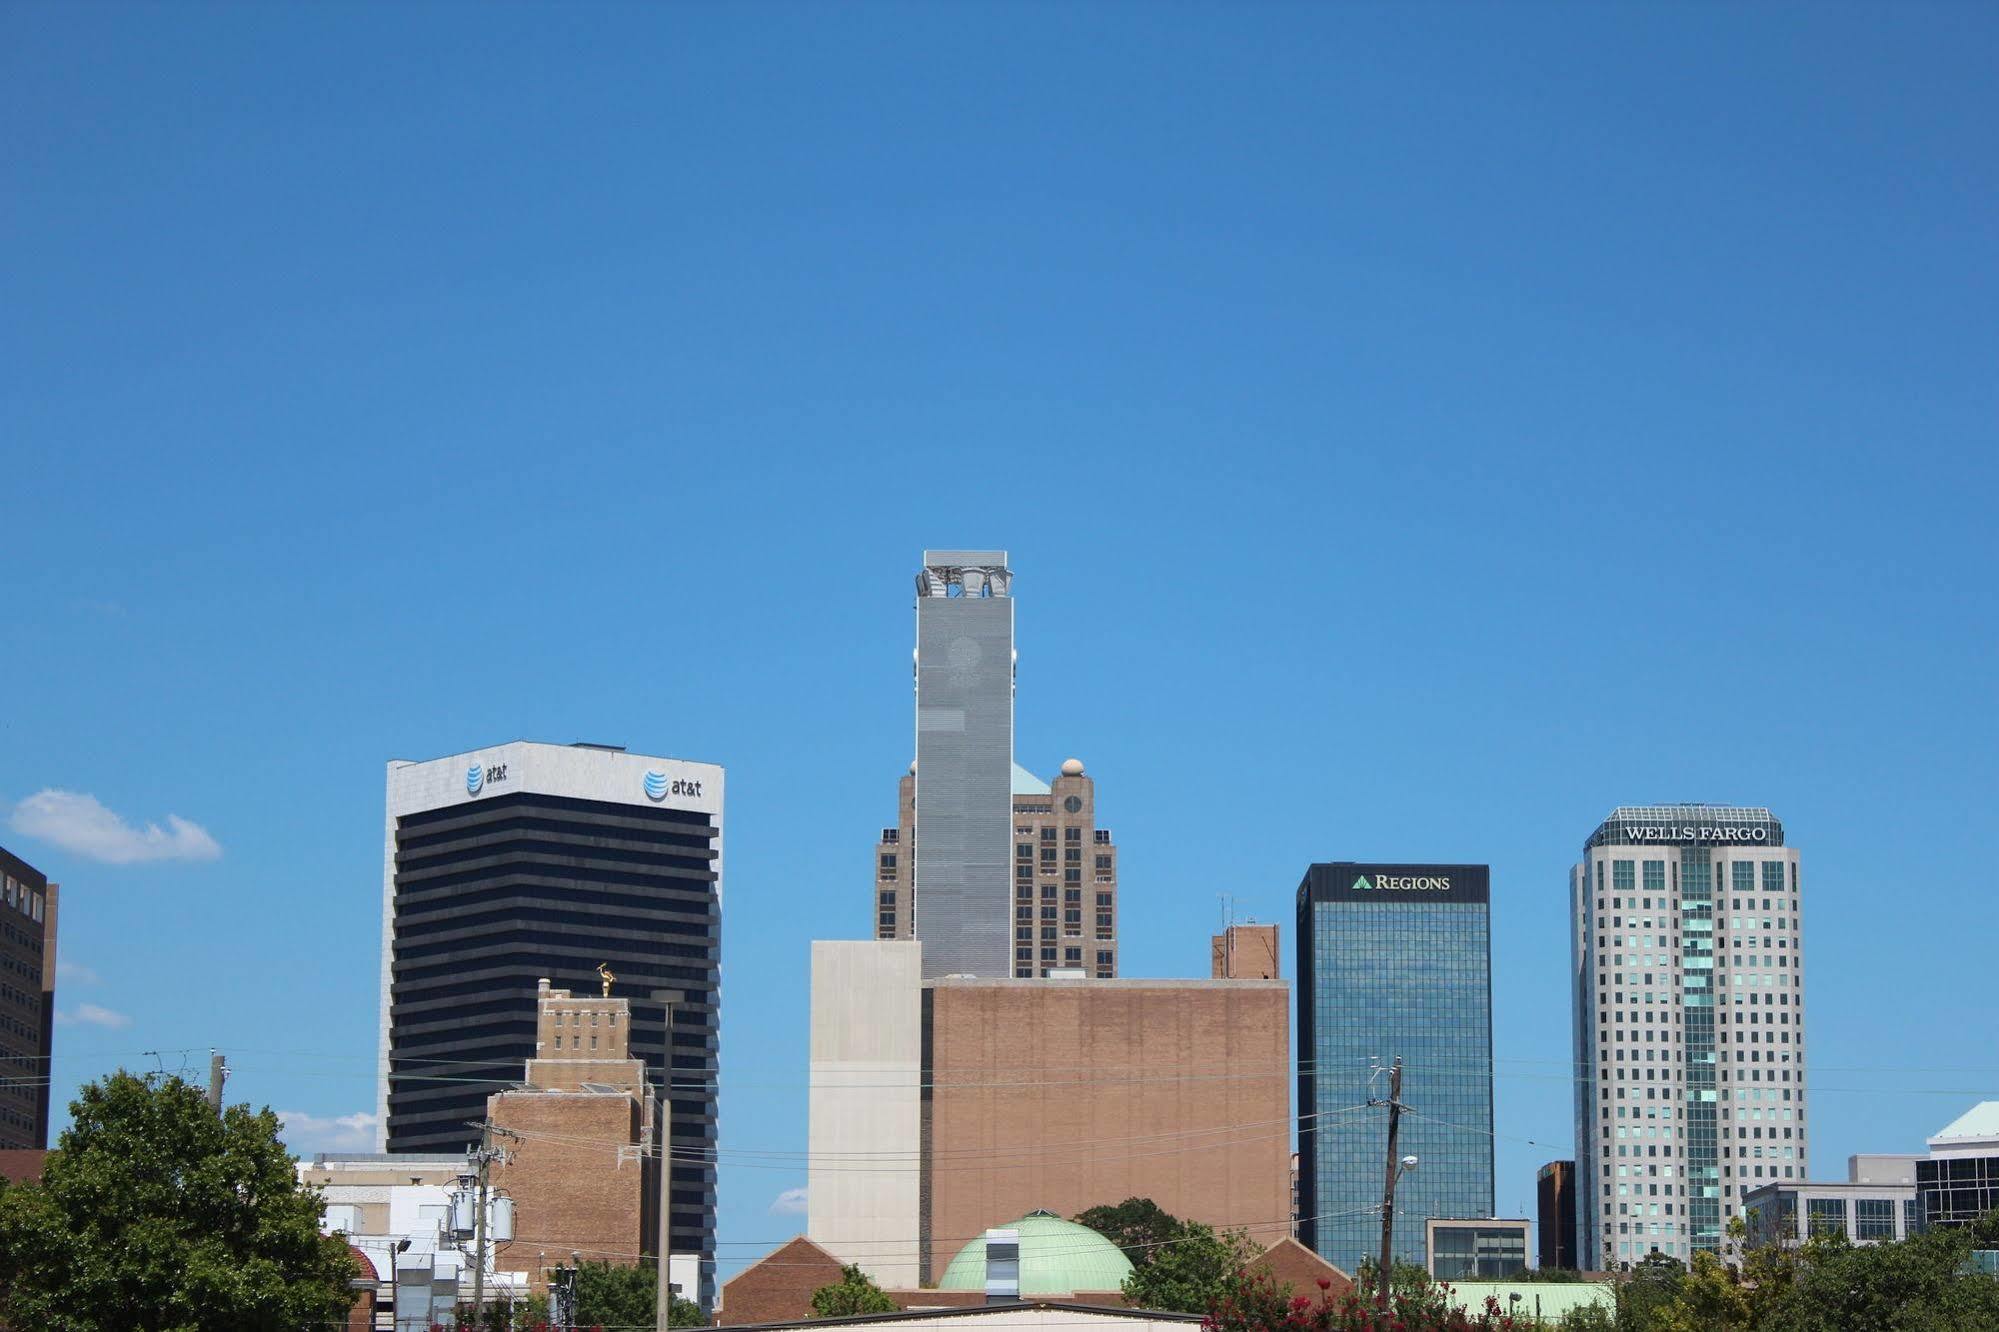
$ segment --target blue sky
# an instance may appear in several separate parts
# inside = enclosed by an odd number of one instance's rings
[[[1289,930],[1292,890],[1312,859],[1484,860],[1493,866],[1499,1210],[1530,1215],[1534,1166],[1569,1150],[1565,870],[1613,804],[1692,798],[1771,805],[1804,855],[1815,1174],[1838,1178],[1848,1152],[1908,1150],[1999,1084],[1977,956],[1999,923],[1987,878],[1995,770],[1992,490],[1999,387],[1995,13],[1979,6],[235,6],[11,6],[0,10],[0,523],[0,815],[48,789],[103,861],[6,829],[0,839],[65,883],[56,1096],[147,1049],[231,1052],[232,1094],[291,1110],[300,1147],[342,1146],[372,1103],[383,764],[517,738],[607,741],[728,766],[723,1146],[803,1150],[806,944],[866,932],[871,846],[910,754],[910,580],[924,546],[1005,546],[1018,573],[1019,759],[1039,772],[1084,757],[1121,848],[1130,974],[1199,974],[1221,896]],[[725,1269],[802,1228],[771,1201],[803,1178],[731,1165],[722,1178]]]

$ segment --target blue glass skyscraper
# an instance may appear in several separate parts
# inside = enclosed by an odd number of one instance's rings
[[[1388,1096],[1387,1068],[1399,1056],[1405,1065],[1398,1155],[1420,1158],[1397,1186],[1392,1249],[1395,1260],[1424,1264],[1427,1219],[1491,1217],[1494,1200],[1488,867],[1481,865],[1421,865],[1338,862],[1310,866],[1297,895],[1299,1018],[1299,1240],[1347,1272],[1378,1252],[1388,1110],[1367,1101]]]

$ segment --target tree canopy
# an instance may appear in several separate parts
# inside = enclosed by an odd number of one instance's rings
[[[273,1112],[235,1104],[216,1115],[202,1090],[177,1077],[120,1072],[82,1088],[70,1108],[72,1118],[37,1183],[12,1186],[0,1194],[0,1312],[8,1326],[45,1332],[250,1332],[342,1323],[356,1295],[350,1284],[358,1271],[344,1240],[320,1234],[321,1202],[318,1190],[300,1185]]]
[[[813,1293],[810,1303],[818,1317],[843,1317],[868,1314],[897,1312],[899,1307],[856,1263],[843,1266],[841,1281],[820,1288]]]
[[[588,1260],[577,1265],[575,1281],[577,1322],[582,1327],[656,1328],[657,1304],[657,1269]],[[669,1327],[699,1327],[706,1323],[698,1304],[673,1295],[670,1304]]]
[[[1145,1309],[1204,1314],[1240,1280],[1244,1268],[1259,1251],[1240,1231],[1220,1235],[1203,1223],[1181,1223],[1179,1233],[1153,1248],[1150,1261],[1133,1269],[1120,1288],[1127,1305]]]
[[[1131,1197],[1120,1203],[1094,1207],[1075,1216],[1074,1221],[1104,1236],[1119,1247],[1136,1268],[1148,1264],[1160,1246],[1179,1238],[1183,1232],[1183,1223],[1149,1198]]]

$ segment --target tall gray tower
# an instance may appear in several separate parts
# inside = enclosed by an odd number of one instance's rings
[[[917,581],[915,845],[903,851],[914,860],[914,934],[923,944],[923,975],[969,974],[992,978],[1012,975],[1009,928],[1014,662],[1011,576],[1005,551],[926,551]]]

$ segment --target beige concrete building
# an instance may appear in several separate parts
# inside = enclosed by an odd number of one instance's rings
[[[1134,1196],[1150,1197],[1172,1214],[1223,1228],[1242,1228],[1266,1245],[1288,1233],[1290,1218],[1289,991],[1283,980],[922,979],[919,942],[815,942],[808,1238],[832,1254],[860,1265],[886,1287],[929,1286],[953,1253],[989,1228],[1040,1208],[1064,1216]]]
[[[1094,784],[1079,759],[1066,759],[1053,782],[1043,781],[1017,764],[1013,765],[1012,975],[1017,978],[1058,976],[1109,979],[1118,975],[1117,853],[1110,829],[1097,827]],[[915,810],[917,778],[913,767],[899,783],[898,826],[883,829],[876,853],[875,938],[886,940],[916,939],[916,918],[922,907],[917,896]]]

